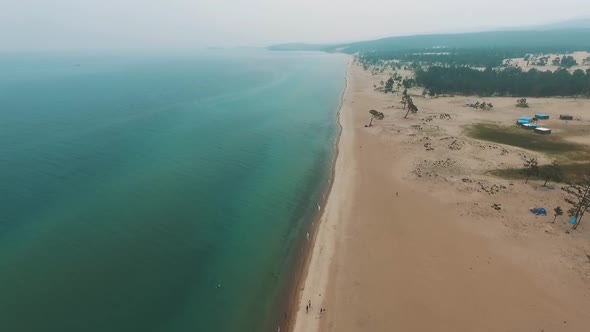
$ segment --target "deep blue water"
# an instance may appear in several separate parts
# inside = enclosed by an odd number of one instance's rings
[[[285,309],[281,297],[309,222],[326,187],[337,129],[335,117],[344,85],[346,57],[316,53],[274,53],[263,51],[217,52],[178,56],[96,55],[0,55],[0,331],[25,332],[116,331],[259,331],[268,329]]]

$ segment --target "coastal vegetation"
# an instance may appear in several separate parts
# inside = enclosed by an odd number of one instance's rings
[[[571,73],[565,69],[559,69],[554,72],[548,71],[540,71],[534,68],[526,71],[518,67],[512,67],[500,69],[494,69],[489,67],[484,70],[456,66],[450,67],[432,66],[425,69],[418,69],[415,74],[417,84],[437,94],[455,94],[489,96],[530,96],[537,97],[560,96],[575,96],[579,95],[590,96],[590,69],[584,71],[579,69]]]
[[[407,111],[404,117],[404,118],[408,118],[407,117],[410,112],[414,113],[414,114],[418,112],[418,107],[414,104],[413,100],[409,94],[407,89],[404,89],[402,96],[401,104],[402,104],[404,110],[408,110]]]
[[[370,122],[367,126],[368,127],[370,127],[372,125],[372,121],[375,119],[379,120],[383,120],[384,118],[384,114],[381,112],[376,111],[376,110],[373,109],[369,111],[370,115],[371,115]]]
[[[529,108],[529,106],[526,98],[520,98],[522,99],[518,99],[516,105],[514,106],[521,108]]]
[[[538,162],[537,158],[525,158],[525,160],[523,166],[523,172],[526,176],[525,183],[528,183],[529,178],[532,176],[538,176],[540,172],[539,171]]]
[[[552,222],[553,223],[554,223],[557,217],[562,215],[564,214],[563,210],[560,206],[556,206],[558,207],[554,208],[554,218]]]
[[[585,213],[590,211],[590,177],[586,176],[583,180],[577,183],[566,186],[561,189],[569,195],[564,198],[566,202],[572,206],[568,211],[569,215],[576,218],[572,227],[575,231],[579,225]]]
[[[559,163],[556,159],[552,163],[543,168],[540,172],[541,177],[545,180],[543,186],[546,186],[548,181],[550,181],[561,182],[563,178],[561,168]]]
[[[467,104],[467,106],[473,108],[481,110],[490,110],[494,107],[492,103],[480,102],[478,101],[472,104]]]

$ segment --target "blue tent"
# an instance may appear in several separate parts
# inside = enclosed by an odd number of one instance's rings
[[[533,119],[531,118],[533,117],[526,116],[522,116],[517,120],[524,120],[528,122]]]
[[[530,212],[536,215],[541,215],[546,216],[547,214],[546,210],[543,208],[534,208],[529,210],[531,211]]]
[[[548,114],[544,114],[540,113],[539,114],[535,114],[535,117],[538,119],[549,119],[550,116]]]
[[[521,125],[528,124],[529,122],[528,120],[524,120],[520,119],[516,121],[517,125]]]
[[[576,216],[575,216],[571,218],[570,217],[569,223],[571,224],[575,224],[577,220]]]

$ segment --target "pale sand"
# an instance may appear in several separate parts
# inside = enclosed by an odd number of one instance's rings
[[[514,58],[510,59],[512,65],[520,67],[524,70],[529,70],[534,68],[540,71],[548,71],[546,70],[555,71],[561,67],[552,65],[552,61],[557,57],[563,57],[564,55],[571,56],[577,61],[577,65],[567,69],[571,72],[579,69],[585,71],[590,69],[590,63],[583,61],[589,57],[590,57],[590,52],[582,51],[577,52],[562,54],[547,54],[541,55],[550,57],[546,66],[534,66],[529,63],[527,67],[527,61],[524,60],[524,58]],[[540,55],[537,57],[542,57]]]
[[[582,118],[590,108],[590,100],[530,99],[531,110],[514,109],[515,98],[486,98],[497,106],[490,112],[476,111],[461,105],[478,98],[461,97],[428,99],[413,97],[421,112],[403,121],[404,111],[399,108],[399,97],[375,92],[372,87],[386,76],[372,75],[353,65],[348,72],[348,84],[340,114],[341,134],[334,181],[316,236],[301,294],[293,331],[588,331],[590,324],[590,264],[585,254],[590,254],[590,227],[583,224],[577,232],[566,233],[565,216],[551,225],[552,217],[536,217],[528,212],[528,208],[541,204],[550,211],[558,204],[565,208],[561,191],[541,188],[537,179],[526,185],[521,182],[493,178],[485,174],[485,170],[503,166],[519,166],[523,155],[537,155],[542,162],[550,162],[548,158],[532,152],[469,139],[463,136],[463,125],[488,121],[511,125],[520,114],[549,113],[554,118],[562,111]],[[546,123],[558,133],[572,130],[578,142],[587,136],[588,120],[570,121],[568,125],[553,119]],[[373,128],[365,128],[369,108],[385,112],[385,121],[374,121]],[[440,120],[439,113],[450,113],[453,120]],[[502,203],[502,211],[496,211],[489,206],[493,203]],[[310,314],[304,311],[309,299],[312,303]],[[500,186],[497,193],[489,194],[494,186]],[[320,318],[318,310],[322,307],[327,310]]]

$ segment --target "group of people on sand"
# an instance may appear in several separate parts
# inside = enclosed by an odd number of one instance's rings
[[[309,300],[308,303],[305,308],[306,313],[310,313],[308,312],[312,309],[311,300]],[[326,311],[326,309],[324,308],[320,308],[320,315]]]

